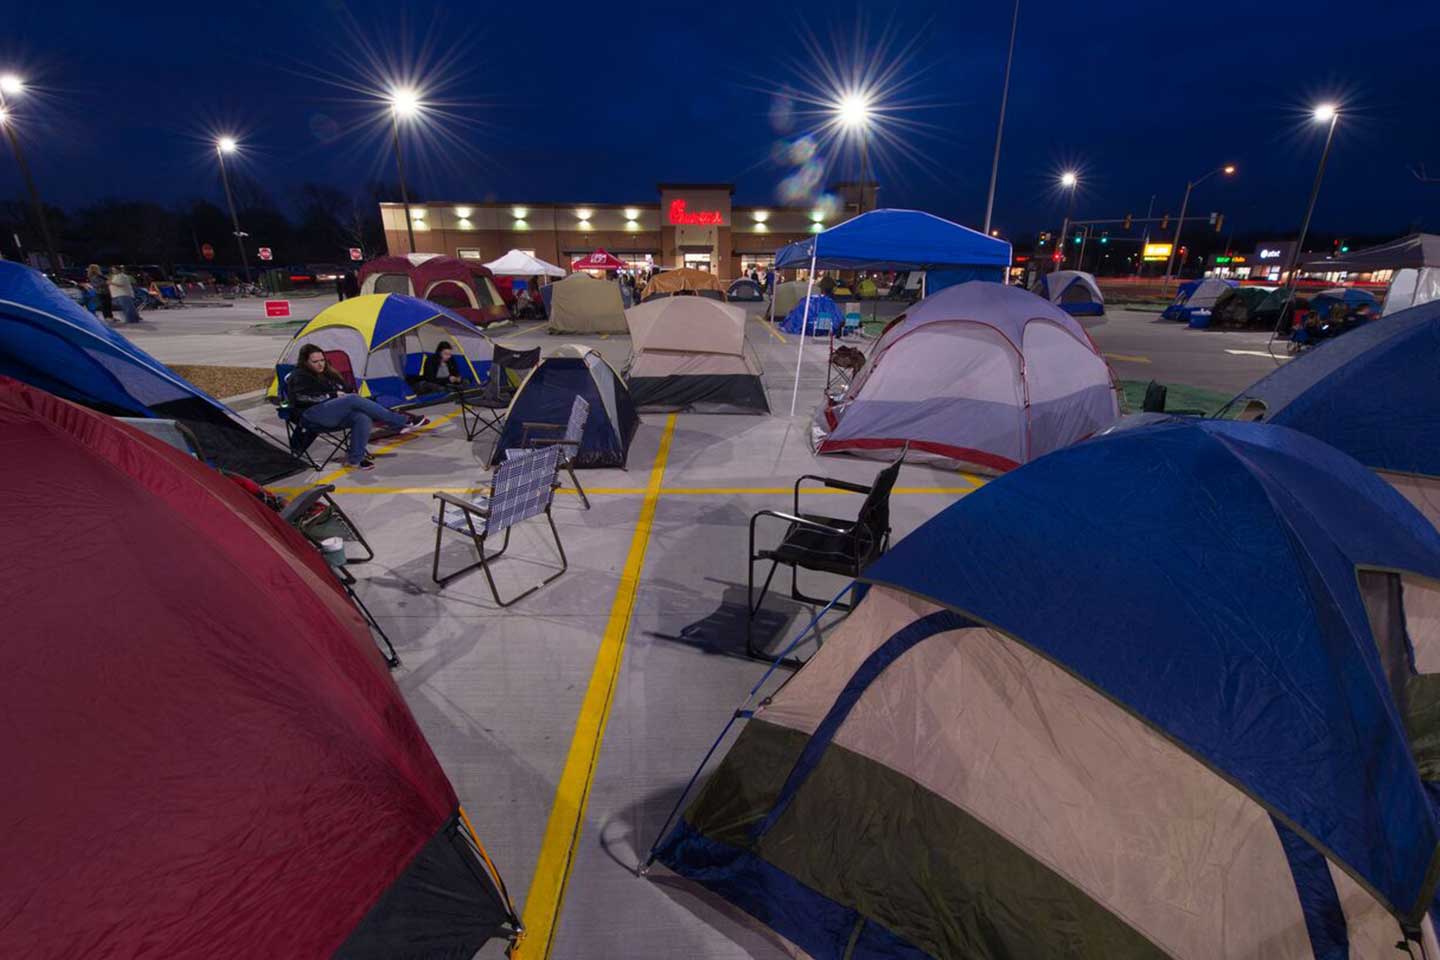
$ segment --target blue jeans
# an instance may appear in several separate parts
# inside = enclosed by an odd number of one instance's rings
[[[141,323],[134,296],[119,296],[113,298],[113,308],[122,312],[126,323]]]
[[[408,418],[392,411],[369,399],[351,394],[334,398],[307,408],[302,415],[302,423],[312,429],[329,430],[341,429],[348,426],[350,431],[347,463],[352,466],[360,464],[365,457],[366,449],[374,421],[380,421],[398,429],[409,424]]]

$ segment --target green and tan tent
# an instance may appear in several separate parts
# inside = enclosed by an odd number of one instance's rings
[[[624,334],[628,332],[620,289],[614,281],[600,280],[581,273],[576,273],[553,284],[549,308],[548,332],[578,334]]]

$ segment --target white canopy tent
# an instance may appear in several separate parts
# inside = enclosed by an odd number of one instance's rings
[[[494,274],[500,276],[536,276],[565,277],[566,271],[562,268],[542,260],[518,249],[512,249],[501,257],[483,265]]]

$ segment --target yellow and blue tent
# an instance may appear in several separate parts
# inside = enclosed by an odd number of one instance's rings
[[[408,379],[418,375],[422,358],[444,340],[454,348],[454,364],[461,377],[477,384],[486,378],[493,355],[493,344],[474,324],[445,307],[410,296],[392,293],[354,297],[323,310],[299,330],[281,353],[267,396],[278,399],[282,381],[295,367],[301,347],[313,343],[328,352],[342,351],[349,359],[359,393],[387,406],[413,404],[418,398]]]

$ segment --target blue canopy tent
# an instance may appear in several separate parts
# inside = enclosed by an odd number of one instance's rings
[[[1011,244],[920,210],[881,209],[862,214],[829,229],[781,248],[776,254],[775,269],[808,268],[812,288],[816,269],[925,270],[927,293],[969,280],[1003,282],[1011,261]],[[798,349],[791,415],[795,412],[804,339],[803,332]]]
[[[300,471],[305,466],[284,448],[219,401],[194,386],[100,321],[65,295],[40,273],[16,262],[0,261],[0,373],[40,388],[55,395],[111,415],[176,420],[192,431],[207,462],[264,484]]]

